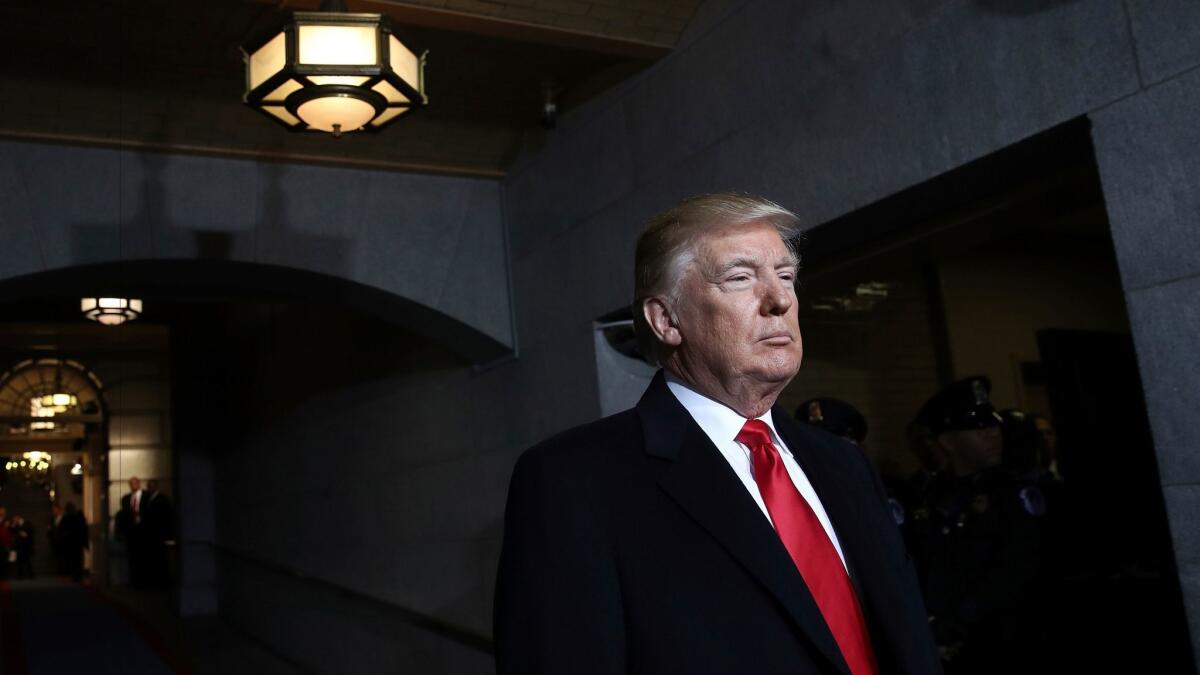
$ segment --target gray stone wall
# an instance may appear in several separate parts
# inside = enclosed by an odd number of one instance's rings
[[[1200,104],[1200,42],[1200,5],[1182,2],[1128,2],[1144,88],[1137,95],[1114,103],[1093,114],[1093,136],[1137,351],[1184,597],[1192,630],[1193,653],[1200,653],[1200,530],[1195,525],[1200,508],[1200,430],[1200,365],[1194,356],[1200,349],[1200,130],[1194,121]]]
[[[62,146],[0,141],[0,227],[7,236],[0,252],[0,281],[40,272],[92,264],[150,260],[221,261],[279,266],[333,277],[404,298],[448,317],[483,346],[467,356],[481,361],[495,358],[513,347],[504,234],[499,208],[499,188],[494,181]],[[455,335],[443,334],[440,338],[458,343]]]

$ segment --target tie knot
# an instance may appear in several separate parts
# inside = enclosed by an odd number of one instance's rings
[[[741,430],[736,437],[735,440],[750,447],[756,447],[770,445],[772,444],[770,429],[766,423],[757,419],[751,419],[746,421]]]

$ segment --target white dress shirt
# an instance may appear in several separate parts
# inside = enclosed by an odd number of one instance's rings
[[[734,410],[695,391],[668,372],[664,371],[668,388],[686,409],[727,461],[770,523],[770,516],[753,474],[753,465],[750,448],[734,440],[747,420]],[[814,512],[845,566],[845,559],[838,539],[826,512],[808,478],[774,427],[771,413],[769,409],[766,414],[758,418],[769,427],[773,442],[779,450],[785,467],[795,487]]]

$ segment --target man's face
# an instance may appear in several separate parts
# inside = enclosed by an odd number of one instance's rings
[[[797,303],[794,284],[796,271],[791,254],[773,226],[764,221],[709,231],[696,242],[694,261],[684,273],[676,312],[682,339],[678,349],[679,358],[694,372],[705,371],[725,383],[737,380],[776,383],[789,381],[798,371],[802,358],[802,344],[797,315]]]
[[[994,426],[989,428],[951,431],[945,432],[939,436],[939,441],[945,445],[953,460],[956,470],[962,473],[971,473],[998,464],[1002,458],[1003,440],[1000,427]]]
[[[1052,455],[1056,450],[1056,443],[1057,439],[1055,429],[1048,419],[1040,418],[1034,418],[1034,423],[1042,438],[1045,449]]]
[[[129,479],[129,486],[131,491],[136,491],[140,489],[141,485],[139,479],[135,477]]]

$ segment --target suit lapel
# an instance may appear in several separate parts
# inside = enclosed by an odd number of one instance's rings
[[[775,532],[724,458],[669,390],[660,371],[637,406],[644,428],[647,453],[673,461],[659,480],[660,487],[715,539],[777,599],[811,642],[841,672],[849,674],[845,661],[816,604]]]

